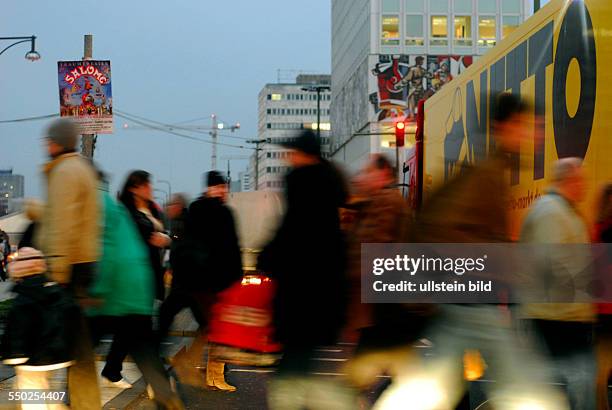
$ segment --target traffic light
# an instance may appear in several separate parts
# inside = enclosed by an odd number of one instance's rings
[[[395,123],[395,128],[396,146],[398,147],[402,147],[404,146],[405,138],[405,124],[403,121],[399,121]]]

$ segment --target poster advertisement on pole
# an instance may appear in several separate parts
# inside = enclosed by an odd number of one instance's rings
[[[59,94],[60,102],[60,116],[73,118],[79,125],[83,134],[109,134],[113,132],[111,77],[110,61],[104,60],[90,60],[86,61],[58,61]]]

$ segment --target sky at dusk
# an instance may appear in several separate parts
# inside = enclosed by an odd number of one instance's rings
[[[1,36],[38,36],[36,46],[42,58],[34,63],[24,60],[29,44],[15,46],[0,57],[0,121],[59,113],[57,61],[82,59],[83,51],[83,34],[94,34],[93,59],[111,60],[114,109],[166,123],[176,123],[202,117],[189,125],[210,126],[210,114],[215,113],[225,123],[241,122],[241,129],[233,134],[225,130],[219,141],[230,144],[244,145],[244,140],[230,137],[255,138],[257,131],[257,94],[267,82],[276,82],[278,69],[295,69],[329,74],[330,66],[330,0],[269,0],[258,2],[247,0],[222,1],[200,0],[157,1],[125,0],[62,2],[38,0],[6,0],[0,18]],[[115,116],[115,134],[99,136],[94,160],[111,176],[112,190],[117,190],[131,169],[144,169],[154,174],[154,178],[172,181],[172,192],[182,191],[194,195],[201,191],[202,173],[210,169],[211,148],[208,144],[150,130],[123,130],[126,121]],[[40,166],[46,159],[40,140],[48,120],[11,124],[0,124],[0,169],[13,168],[15,173],[25,175],[26,196],[43,196]],[[219,146],[218,167],[227,170],[227,156],[249,156],[253,151]],[[231,161],[232,175],[246,169],[247,160]],[[190,134],[200,139],[209,140],[208,134]],[[0,42],[2,49],[11,43]]]

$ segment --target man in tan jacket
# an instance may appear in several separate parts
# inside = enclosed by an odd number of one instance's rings
[[[47,180],[47,198],[45,208],[35,238],[35,243],[49,258],[49,272],[50,278],[68,288],[77,300],[84,298],[94,273],[99,247],[99,207],[96,176],[94,168],[76,152],[79,130],[74,122],[64,119],[53,121],[46,131],[45,139],[50,161],[45,165],[44,170]],[[93,352],[86,324],[84,318],[76,350],[77,364],[69,369],[68,381],[72,409],[93,409],[100,408],[100,395],[98,387]]]

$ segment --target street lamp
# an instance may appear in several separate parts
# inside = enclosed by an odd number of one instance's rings
[[[35,44],[36,36],[30,36],[28,37],[0,37],[0,41],[8,41],[17,40],[17,41],[4,48],[0,53],[1,55],[6,51],[16,45],[23,43],[29,42],[31,43],[31,47],[30,51],[25,54],[26,59],[33,62],[39,60],[41,57],[39,53],[35,50]]]
[[[322,91],[326,91],[331,90],[331,87],[327,85],[313,85],[309,86],[301,87],[302,91],[311,92],[317,92],[317,136],[320,141],[320,130],[321,126],[320,121],[320,95]]]

